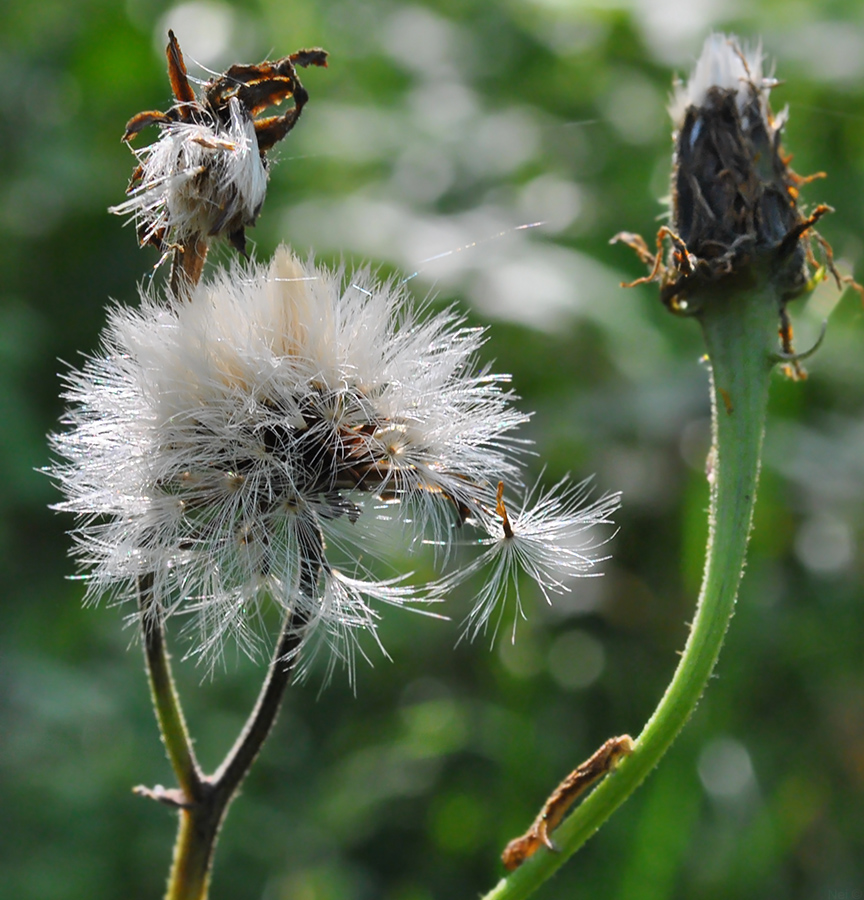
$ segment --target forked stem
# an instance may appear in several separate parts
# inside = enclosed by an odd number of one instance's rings
[[[700,315],[711,367],[713,446],[710,468],[711,495],[708,544],[702,585],[690,633],[675,674],[659,704],[635,743],[633,753],[622,760],[616,772],[604,779],[553,834],[558,853],[542,848],[487,894],[483,900],[518,900],[528,896],[578,850],[641,784],[678,735],[699,702],[716,663],[735,604],[746,555],[758,481],[771,370],[776,357],[779,304],[770,283],[755,289],[726,290],[707,297]]]
[[[165,639],[163,618],[152,607],[157,601],[152,575],[139,578],[139,600],[148,676],[156,715],[163,741],[180,786],[180,790],[138,789],[139,792],[179,809],[179,826],[165,900],[206,900],[216,842],[227,811],[274,725],[286,690],[291,680],[297,657],[308,623],[307,615],[298,609],[301,594],[314,594],[323,563],[323,537],[319,534],[304,535],[304,554],[297,587],[299,600],[287,615],[264,682],[255,705],[242,731],[213,776],[204,776],[196,760],[173,678]]]
[[[204,776],[195,758],[173,677],[161,619],[145,615],[146,606],[152,602],[152,578],[144,577],[138,581],[147,668],[156,716],[169,759],[180,786],[179,790],[137,790],[179,810],[179,826],[165,900],[206,900],[214,852],[220,829],[230,805],[276,721],[283,697],[292,675],[297,651],[305,622],[293,613],[288,615],[255,706],[241,734],[214,775]]]

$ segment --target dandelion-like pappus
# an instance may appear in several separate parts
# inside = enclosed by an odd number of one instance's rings
[[[260,640],[261,610],[269,598],[290,615],[303,638],[318,633],[350,664],[359,630],[376,630],[375,601],[399,605],[439,598],[461,572],[425,586],[409,585],[404,577],[376,580],[361,561],[374,554],[374,525],[381,517],[399,518],[416,538],[426,537],[440,548],[443,563],[466,529],[478,529],[486,553],[460,570],[464,576],[485,567],[490,575],[470,621],[474,631],[483,626],[518,567],[524,568],[546,593],[567,590],[571,577],[592,570],[604,539],[584,534],[594,524],[608,522],[620,499],[612,494],[590,503],[585,489],[565,482],[540,496],[535,507],[508,510],[499,484],[520,485],[520,443],[513,430],[528,418],[513,407],[508,377],[478,366],[476,356],[486,337],[451,311],[421,316],[408,302],[404,286],[377,283],[367,270],[350,275],[303,262],[281,247],[270,266],[237,265],[200,284],[187,300],[162,300],[145,291],[140,310],[117,307],[111,313],[101,352],[67,377],[68,431],[54,437],[54,447],[65,460],[52,470],[68,499],[57,507],[78,513],[77,552],[88,571],[90,598],[112,591],[118,599],[134,599],[142,577],[152,586],[151,616],[190,614],[198,635],[192,650],[212,662],[229,634],[252,652]],[[338,548],[343,563],[334,564],[331,549]]]

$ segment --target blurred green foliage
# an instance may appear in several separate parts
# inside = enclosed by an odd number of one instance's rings
[[[169,5],[141,0],[5,0],[0,13],[0,567],[4,589],[0,635],[0,898],[58,900],[160,897],[174,831],[169,811],[130,794],[131,785],[171,781],[150,711],[138,648],[119,608],[80,609],[81,584],[69,579],[67,521],[46,509],[58,496],[37,469],[48,462],[44,433],[59,426],[58,369],[96,347],[108,297],[131,304],[155,260],[105,208],[121,199],[133,160],[118,139],[129,116],[170,100],[161,49],[172,23],[189,60],[217,69],[318,44],[331,51],[331,68],[303,74],[312,102],[281,150],[254,243],[261,259],[283,239],[330,259],[365,260],[410,276],[418,298],[459,304],[473,322],[491,325],[488,356],[514,375],[547,478],[595,473],[598,490],[623,489],[624,505],[603,579],[586,579],[551,609],[526,587],[528,617],[511,645],[506,626],[496,645],[455,643],[471,597],[453,597],[449,623],[388,611],[381,633],[392,658],[358,668],[356,697],[340,675],[321,693],[315,676],[290,691],[281,720],[229,817],[218,851],[213,897],[284,900],[424,900],[474,897],[498,880],[500,848],[526,827],[555,783],[610,735],[640,730],[672,673],[698,588],[705,532],[708,395],[697,327],[667,316],[650,287],[621,292],[618,282],[642,274],[636,259],[607,240],[622,228],[652,234],[668,187],[669,127],[664,110],[673,72],[686,74],[712,28],[763,41],[782,81],[773,98],[792,109],[786,142],[798,171],[829,173],[805,189],[805,199],[837,208],[822,228],[847,272],[861,259],[864,188],[864,7],[854,2],[631,2],[308,0]],[[692,721],[651,781],[538,897],[864,899],[864,563],[864,316],[860,299],[826,284],[792,314],[802,348],[829,316],[829,333],[803,384],[775,381],[755,530],[739,605],[714,682]],[[200,756],[213,765],[235,737],[263,675],[261,666],[231,658],[212,682],[190,662],[178,667]]]

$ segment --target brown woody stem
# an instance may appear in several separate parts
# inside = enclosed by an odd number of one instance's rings
[[[201,277],[208,252],[208,243],[199,235],[174,248],[169,284],[172,295],[178,299],[188,299]]]

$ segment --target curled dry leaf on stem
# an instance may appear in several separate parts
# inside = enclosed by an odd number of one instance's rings
[[[519,867],[542,846],[557,852],[551,833],[563,820],[568,811],[584,792],[606,775],[613,773],[620,761],[633,752],[634,743],[629,734],[609,739],[588,759],[571,772],[550,795],[537,817],[525,834],[509,842],[502,853],[502,861],[509,872]]]

